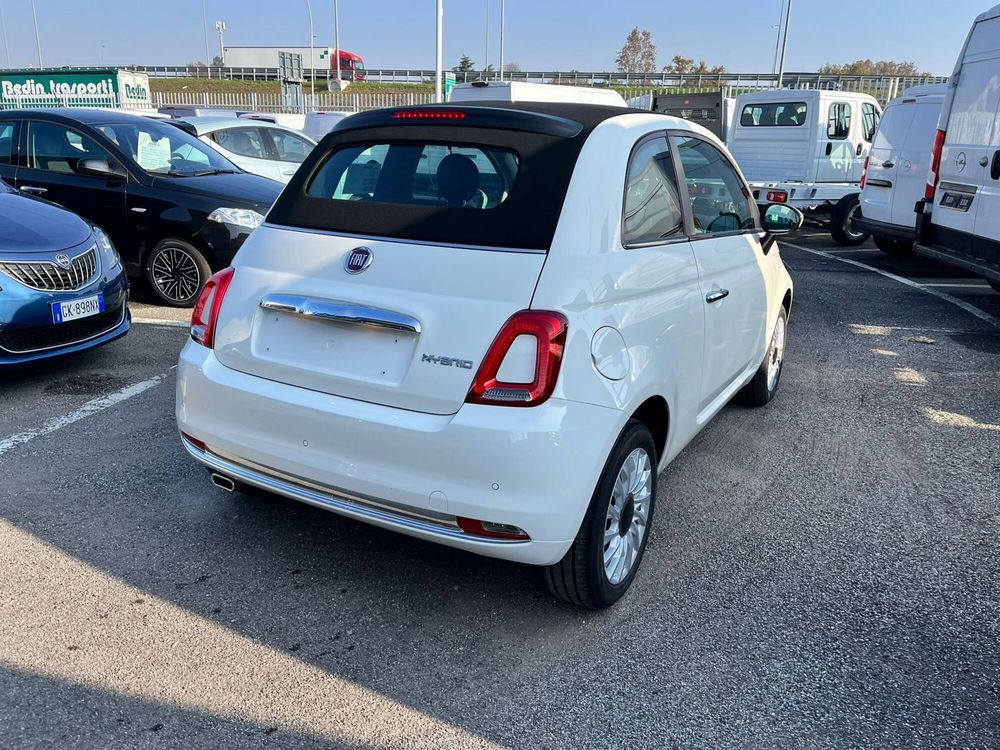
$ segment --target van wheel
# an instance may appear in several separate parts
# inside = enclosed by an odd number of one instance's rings
[[[176,307],[193,307],[203,286],[211,274],[211,269],[206,259],[198,249],[186,241],[174,238],[167,238],[158,242],[148,254],[145,264],[145,277],[156,297],[165,305]]]
[[[881,237],[874,237],[874,243],[878,249],[887,254],[894,257],[907,257],[913,255],[913,243]]]
[[[1000,282],[992,279],[987,279],[989,284],[996,292],[1000,293]]]
[[[779,385],[784,361],[787,327],[787,311],[782,307],[777,318],[771,340],[764,358],[753,378],[736,396],[738,402],[748,406],[762,406],[770,402],[776,393]]]
[[[842,246],[854,246],[862,244],[870,237],[869,233],[854,229],[852,225],[854,218],[860,213],[860,203],[858,193],[842,197],[831,209],[830,232],[834,240]]]
[[[650,531],[656,496],[656,448],[648,428],[638,420],[629,420],[610,454],[574,543],[561,561],[545,569],[545,580],[551,593],[564,601],[590,609],[606,608],[619,600],[629,588],[641,563]]]

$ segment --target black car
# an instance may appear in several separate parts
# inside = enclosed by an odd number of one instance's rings
[[[110,236],[131,276],[144,276],[157,297],[169,306],[192,306],[211,272],[225,267],[280,193],[282,184],[244,172],[216,151],[184,131],[165,122],[113,110],[65,109],[0,111],[0,177],[23,192],[40,196],[66,207],[102,228]]]

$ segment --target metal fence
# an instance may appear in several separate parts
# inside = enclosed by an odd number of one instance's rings
[[[504,73],[504,79],[582,85],[644,88],[661,87],[677,87],[718,88],[722,86],[745,87],[749,90],[778,88],[778,75],[773,73],[695,73],[679,75],[664,72],[630,73],[615,71],[588,72],[580,71],[509,71]],[[847,91],[884,91],[891,81],[897,81],[898,90],[917,85],[947,82],[947,77],[844,76],[793,72],[783,74],[782,88],[834,88]],[[278,80],[278,68],[181,66],[133,66],[128,69],[146,72],[151,78],[180,77],[250,80]],[[436,71],[425,69],[368,69],[366,73],[366,81],[381,83],[433,83]],[[487,79],[494,80],[499,76],[495,71],[468,71],[455,74],[459,82]],[[324,82],[334,74],[330,69],[306,69],[303,77]]]
[[[157,108],[168,105],[218,109],[275,112],[284,111],[280,93],[183,93],[153,92],[152,97],[153,106]],[[434,93],[420,91],[392,93],[348,93],[319,93],[314,95],[306,94],[304,98],[307,111],[337,110],[353,112],[380,108],[433,103]]]

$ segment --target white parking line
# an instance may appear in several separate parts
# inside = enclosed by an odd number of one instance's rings
[[[132,320],[133,323],[156,325],[183,328],[188,328],[191,323],[184,321],[178,321],[166,319],[149,318],[141,317],[133,317]]]
[[[169,376],[169,372],[131,385],[114,392],[87,402],[77,409],[67,414],[51,418],[38,427],[4,438],[0,440],[0,456],[15,447],[42,436],[50,434],[94,414],[104,410],[142,393],[160,384]]]
[[[990,289],[989,285],[986,283],[978,283],[973,281],[969,283],[931,283],[925,282],[922,286],[929,287],[949,287],[956,288],[979,289]]]
[[[1000,319],[960,299],[931,287],[874,267],[852,259],[840,257],[829,252],[811,249],[803,246],[788,242],[782,242],[781,245],[804,251],[819,256],[856,266],[883,276],[905,285],[922,291],[952,304],[995,327],[1000,328]]]

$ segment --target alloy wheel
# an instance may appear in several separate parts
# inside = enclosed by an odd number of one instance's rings
[[[151,266],[151,274],[154,283],[162,295],[176,302],[182,302],[192,299],[198,292],[202,283],[201,274],[196,260],[186,250],[168,245],[154,257]]]
[[[603,553],[604,571],[609,582],[614,585],[621,583],[633,568],[641,550],[646,533],[649,519],[649,505],[652,492],[653,473],[649,455],[644,448],[636,448],[625,458],[615,482],[607,512],[603,542]]]
[[[779,316],[776,322],[771,344],[768,355],[767,368],[767,387],[769,393],[774,391],[777,386],[778,381],[784,356],[786,333],[786,326],[784,317]]]

